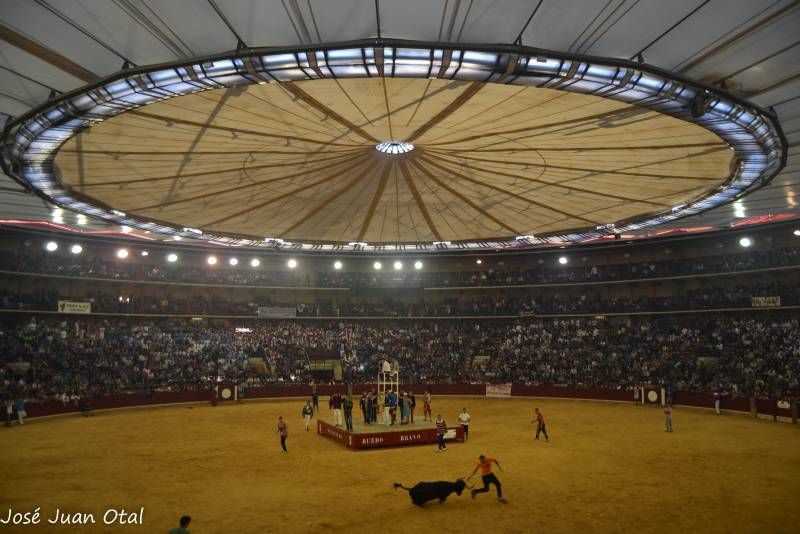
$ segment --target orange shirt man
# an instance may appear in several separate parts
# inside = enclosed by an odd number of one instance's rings
[[[499,463],[495,458],[487,457],[484,455],[479,455],[479,461],[472,473],[466,478],[471,479],[480,468],[483,485],[481,489],[471,489],[471,495],[473,500],[478,493],[485,493],[489,491],[489,485],[494,484],[496,488],[498,500],[503,503],[507,502],[505,498],[502,495],[502,488],[500,482],[492,472],[492,464],[495,463],[502,472],[503,470]]]

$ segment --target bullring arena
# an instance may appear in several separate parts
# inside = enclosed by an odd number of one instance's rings
[[[665,433],[659,408],[623,402],[611,402],[521,398],[445,397],[433,397],[434,410],[453,420],[464,406],[471,412],[473,429],[467,442],[450,444],[446,454],[436,454],[434,445],[352,452],[303,428],[300,400],[247,401],[243,404],[191,405],[98,412],[95,417],[63,416],[32,422],[26,432],[9,434],[4,441],[3,472],[15,481],[13,493],[6,494],[9,504],[20,511],[35,508],[93,512],[98,522],[109,505],[134,511],[144,507],[148,524],[170,524],[176,510],[187,511],[200,532],[356,532],[423,532],[433,527],[445,532],[518,532],[536,528],[553,532],[630,531],[643,528],[651,532],[697,531],[736,532],[746,523],[750,532],[794,532],[800,518],[796,505],[800,459],[796,427],[732,414],[717,416],[709,409],[676,408],[674,434]],[[469,474],[481,452],[498,458],[504,470],[499,475],[509,502],[506,506],[483,494],[472,502],[467,494],[416,509],[405,494],[392,489],[392,483],[452,479]],[[548,419],[551,441],[533,440],[532,407],[539,407]],[[274,426],[279,414],[289,417],[288,454],[282,456]],[[73,526],[47,527],[41,532],[77,532]]]
[[[800,531],[800,133],[800,0],[5,0],[0,11],[0,367],[0,533],[453,533],[608,532],[796,533]]]

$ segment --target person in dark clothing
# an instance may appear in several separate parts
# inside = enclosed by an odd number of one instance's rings
[[[352,415],[354,404],[350,396],[344,398],[343,404],[345,424],[348,431],[353,431],[353,417]]]
[[[378,402],[376,394],[373,389],[370,393],[370,397],[372,402],[370,421],[373,423],[377,422],[378,406]]]
[[[181,526],[170,529],[168,534],[189,534],[188,527],[191,521],[191,517],[187,515],[180,517],[179,524]]]
[[[368,418],[367,403],[367,393],[363,392],[360,398],[360,408],[362,412],[363,419],[365,424],[369,422]]]
[[[311,386],[312,390],[312,404],[314,411],[318,413],[319,409],[319,398],[317,390],[317,386],[316,384],[312,382]]]
[[[416,400],[415,396],[412,391],[408,391],[408,398],[410,406],[410,423],[414,424],[414,412],[416,405]]]

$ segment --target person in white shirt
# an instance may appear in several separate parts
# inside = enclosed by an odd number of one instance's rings
[[[471,417],[468,413],[465,407],[462,412],[458,417],[460,423],[464,432],[464,440],[467,441],[468,437],[469,428],[469,424],[471,419]]]

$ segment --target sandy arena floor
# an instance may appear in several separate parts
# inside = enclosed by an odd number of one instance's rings
[[[800,427],[731,415],[715,416],[710,411],[676,408],[673,434],[664,433],[660,409],[610,403],[548,400],[433,399],[434,414],[442,412],[452,425],[462,405],[474,416],[470,442],[450,445],[447,452],[437,455],[435,446],[353,452],[302,427],[300,401],[252,402],[240,405],[151,408],[98,413],[94,418],[60,417],[1,430],[0,466],[2,470],[0,519],[5,519],[9,509],[25,512],[41,506],[42,524],[24,527],[0,526],[1,532],[167,532],[182,514],[192,515],[191,533],[308,532],[374,532],[414,534],[428,532],[724,532],[796,532],[800,523]],[[412,505],[406,492],[392,490],[393,481],[411,485],[419,481],[453,480],[470,472],[481,452],[496,457],[506,471],[498,473],[509,504],[498,503],[493,494],[452,496],[445,504],[429,503],[423,510]],[[107,508],[135,510],[144,507],[143,526],[104,527],[102,517]],[[95,513],[96,525],[51,526],[46,521],[56,510]],[[538,405],[547,419],[551,442],[533,441],[532,408]],[[290,418],[289,454],[281,454],[275,427],[278,414]]]

